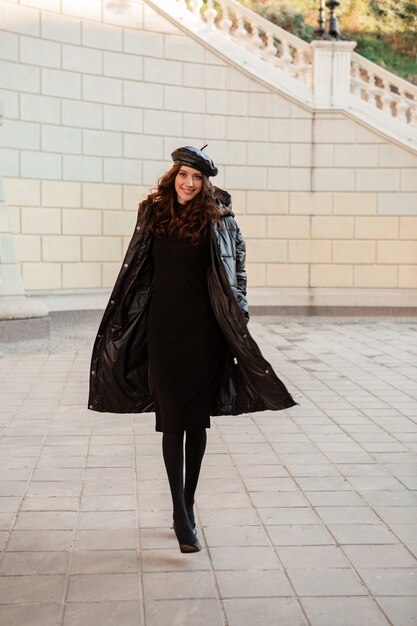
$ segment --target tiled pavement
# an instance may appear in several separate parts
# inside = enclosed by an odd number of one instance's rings
[[[360,320],[305,318],[258,320],[250,324],[266,355],[294,393],[302,394],[300,405],[286,412],[265,412],[242,417],[214,418],[197,499],[199,534],[204,549],[198,554],[181,555],[170,527],[170,500],[160,452],[160,435],[153,431],[153,415],[94,414],[85,408],[92,327],[83,339],[59,342],[48,351],[32,347],[5,354],[0,360],[0,549],[0,625],[5,626],[225,626],[415,626],[417,622],[417,402],[417,321],[379,318]]]

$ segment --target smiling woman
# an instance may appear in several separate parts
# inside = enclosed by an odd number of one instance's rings
[[[177,199],[180,204],[185,204],[197,195],[201,191],[202,185],[202,175],[199,171],[187,166],[181,166],[181,167],[176,176],[175,181],[175,190],[177,194]]]
[[[174,164],[159,180],[157,188],[140,204],[137,226],[99,329],[92,357],[89,407],[94,410],[124,413],[155,411],[155,429],[163,433],[162,447],[173,503],[173,526],[182,552],[199,552],[194,513],[194,497],[206,444],[206,428],[210,428],[210,415],[233,415],[268,409],[280,409],[292,407],[296,403],[263,357],[247,329],[248,311],[246,295],[245,244],[232,212],[230,194],[211,185],[209,177],[217,174],[217,169],[207,153],[186,145],[172,152]],[[185,434],[185,482],[183,475]]]

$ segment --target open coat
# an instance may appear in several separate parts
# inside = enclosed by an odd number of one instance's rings
[[[218,391],[210,415],[234,415],[270,409],[285,409],[296,404],[283,383],[276,375],[271,366],[263,357],[258,346],[247,329],[248,311],[246,295],[245,244],[231,209],[231,197],[226,191],[215,188],[217,201],[222,213],[221,223],[212,222],[210,231],[211,267],[208,274],[208,285],[210,300],[218,323],[224,337],[223,364]],[[100,325],[93,349],[90,376],[89,408],[98,412],[132,413],[149,412],[154,410],[154,402],[150,391],[147,352],[147,324],[148,304],[152,291],[153,272],[150,250],[152,235],[146,231],[146,214],[138,216],[137,224]]]

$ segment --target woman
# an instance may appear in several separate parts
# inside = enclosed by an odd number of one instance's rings
[[[213,186],[208,179],[219,172],[208,154],[191,146],[177,148],[172,154],[173,166],[161,177],[157,189],[139,205],[137,225],[100,326],[92,354],[89,406],[91,410],[127,413],[156,411],[156,431],[162,432],[162,450],[173,502],[173,526],[181,552],[195,552],[201,549],[196,536],[194,513],[194,497],[206,444],[206,428],[210,427],[210,415],[234,415],[268,409],[287,409],[296,403],[265,360],[247,328],[248,310],[246,295],[245,244],[231,210],[231,196],[226,192]],[[185,482],[183,450],[185,432]]]

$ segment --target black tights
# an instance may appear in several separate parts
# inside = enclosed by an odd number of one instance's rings
[[[172,433],[163,433],[162,444],[163,456],[169,482],[173,505],[173,518],[178,539],[182,543],[192,544],[196,540],[193,530],[195,523],[193,508],[194,502],[194,497],[198,481],[201,465],[206,446],[206,429],[199,429],[186,431],[185,452],[185,483],[184,479],[184,454],[183,450],[184,432]]]

